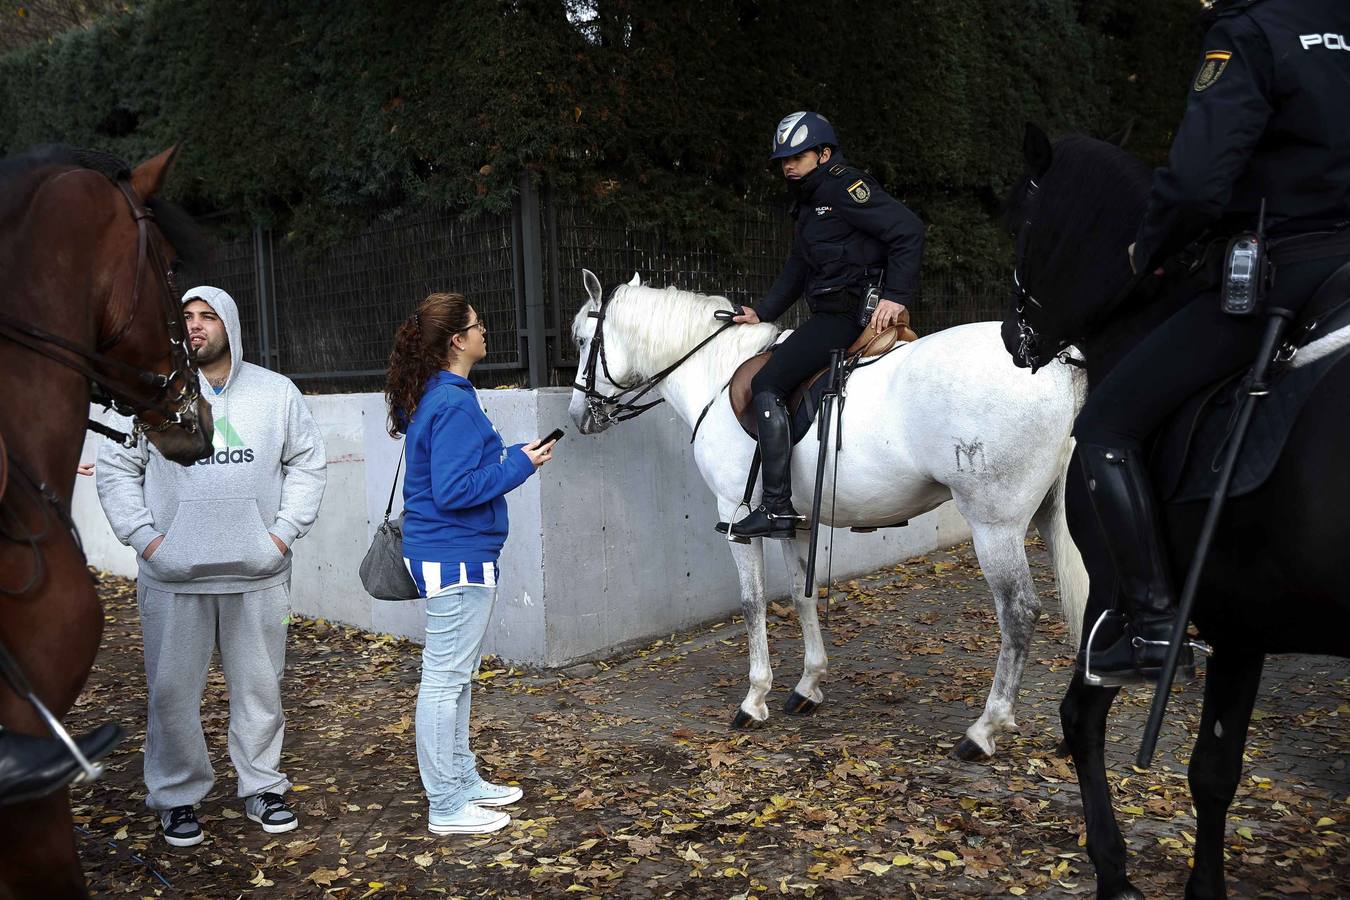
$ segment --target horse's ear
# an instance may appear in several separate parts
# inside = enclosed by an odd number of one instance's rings
[[[131,184],[141,201],[146,202],[159,193],[178,151],[178,145],[176,144],[136,167],[131,174]]]
[[[1124,148],[1131,136],[1137,121],[1138,120],[1132,117],[1121,130],[1107,137],[1105,140],[1109,143],[1121,148]]]
[[[582,268],[582,274],[584,287],[590,301],[596,303],[600,303],[603,295],[603,290],[600,282],[597,276],[588,269]]]
[[[634,272],[633,276],[628,283],[628,285],[633,286],[642,286],[642,281],[639,273]]]
[[[1049,168],[1053,159],[1053,150],[1049,139],[1043,130],[1034,124],[1029,122],[1025,124],[1023,146],[1024,157],[1028,168],[1032,175],[1033,179],[1040,179]]]

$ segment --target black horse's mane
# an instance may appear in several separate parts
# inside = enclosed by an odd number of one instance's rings
[[[112,181],[130,176],[131,168],[123,159],[105,152],[78,148],[60,144],[38,146],[24,152],[0,159],[0,223],[7,219],[27,202],[37,173],[54,168],[77,167],[95,171]],[[145,204],[154,214],[156,224],[174,249],[180,262],[190,266],[200,266],[210,258],[210,245],[189,214],[176,204],[159,197],[151,197]]]

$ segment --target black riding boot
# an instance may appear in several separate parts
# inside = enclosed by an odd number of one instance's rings
[[[780,540],[794,539],[796,526],[803,519],[792,506],[791,465],[792,446],[789,419],[783,400],[771,392],[763,391],[754,397],[761,461],[762,498],[760,506],[731,526],[732,536],[746,538],[765,537]]]
[[[0,806],[36,799],[58,790],[73,781],[83,770],[65,744],[54,738],[37,737],[0,728]],[[106,724],[73,739],[90,763],[107,755],[121,739],[122,731],[117,725]]]
[[[1169,577],[1169,566],[1160,543],[1160,525],[1150,479],[1138,452],[1079,443],[1079,457],[1088,482],[1090,495],[1117,574],[1114,615],[1101,620],[1095,639],[1088,642],[1088,659],[1078,661],[1090,683],[1105,686],[1157,679],[1166,656],[1177,613],[1176,598]],[[1189,646],[1182,647],[1178,670],[1193,671],[1193,655]],[[1100,623],[1088,622],[1088,629]],[[1127,621],[1118,621],[1122,613]]]

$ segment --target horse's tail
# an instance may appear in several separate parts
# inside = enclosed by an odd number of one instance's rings
[[[1070,639],[1075,652],[1081,644],[1082,629],[1089,592],[1089,576],[1080,553],[1070,534],[1067,521],[1065,497],[1068,462],[1073,456],[1071,439],[1065,467],[1047,493],[1033,520],[1042,539],[1047,545],[1055,571],[1062,612],[1070,631]]]

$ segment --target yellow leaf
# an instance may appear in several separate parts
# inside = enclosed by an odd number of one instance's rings
[[[420,854],[413,858],[414,863],[420,867],[428,867],[435,860],[431,854]]]
[[[908,866],[913,863],[913,859],[911,856],[904,854],[900,854],[893,857],[891,864],[898,867]]]
[[[291,790],[295,792],[302,792],[311,789],[309,785],[298,784],[296,785],[292,785]]]
[[[1129,805],[1124,805],[1120,807],[1122,812],[1133,815],[1144,815],[1144,810],[1142,807]]]
[[[406,714],[401,717],[400,722],[384,726],[383,733],[399,735],[404,734],[413,723],[412,717]]]
[[[266,878],[263,871],[260,868],[256,873],[255,877],[250,881],[250,884],[257,887],[269,887],[274,886],[275,882]]]
[[[862,871],[870,872],[876,875],[884,875],[892,866],[885,864],[872,861],[868,861],[861,864],[859,867]]]
[[[223,818],[232,819],[240,818],[242,814],[228,807],[221,809],[220,813]]]
[[[936,851],[934,854],[938,858],[948,862],[956,862],[960,858],[953,852],[945,849]]]
[[[1017,896],[1023,896],[1026,892],[1025,888],[1018,886],[1013,886],[1008,889],[1010,894]]]
[[[111,816],[106,816],[100,819],[100,824],[110,824],[118,821],[123,817],[120,815],[109,815]]]
[[[1316,827],[1324,827],[1337,824],[1337,820],[1324,816],[1319,819],[1316,824]]]
[[[1254,840],[1254,836],[1250,827],[1243,826],[1236,829],[1236,833],[1247,840]]]
[[[590,890],[586,885],[574,883],[566,888],[564,892],[582,892]]]
[[[128,836],[128,827],[124,825],[117,830],[113,837],[116,840],[125,840]]]

